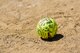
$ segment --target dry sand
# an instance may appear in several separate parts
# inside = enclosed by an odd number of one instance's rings
[[[0,0],[0,53],[80,53],[80,0]],[[41,40],[37,35],[36,30],[35,32],[36,26],[38,22],[41,18],[42,16],[46,16],[53,17],[56,21],[58,25],[59,28],[57,34],[58,34],[56,38],[50,41],[46,40],[48,41]]]

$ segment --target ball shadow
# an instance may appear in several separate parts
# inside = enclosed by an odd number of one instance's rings
[[[57,41],[63,38],[64,36],[61,34],[57,34],[52,38],[45,39],[41,38],[42,40],[50,42],[55,41]]]

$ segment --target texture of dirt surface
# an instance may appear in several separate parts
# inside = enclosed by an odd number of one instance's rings
[[[0,0],[0,53],[80,53],[80,6],[79,8],[80,4],[80,0]],[[51,17],[55,19],[58,25],[58,28],[57,37],[54,38],[56,39],[50,40],[45,41],[41,39],[37,36],[36,30],[35,32],[36,26],[38,22],[38,21],[43,18],[40,17],[45,16]]]

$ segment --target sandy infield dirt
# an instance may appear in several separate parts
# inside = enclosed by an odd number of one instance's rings
[[[0,53],[80,53],[80,0],[0,0]],[[43,16],[47,16],[51,17],[55,19],[58,25],[58,28],[57,37],[55,37],[55,39],[45,41],[41,39],[37,36],[37,34],[35,30],[36,30],[36,26],[38,22],[38,21],[43,18],[40,18]]]

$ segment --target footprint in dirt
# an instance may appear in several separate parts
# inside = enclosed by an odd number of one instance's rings
[[[61,34],[57,34],[52,38],[45,39],[41,38],[42,40],[50,42],[55,41],[57,41],[63,38],[64,36]]]

